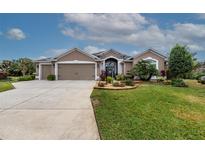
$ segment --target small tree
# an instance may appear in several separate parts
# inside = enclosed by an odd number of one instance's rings
[[[173,76],[177,78],[182,77],[187,73],[191,72],[193,68],[193,59],[192,55],[188,50],[186,46],[182,46],[178,44],[176,46],[172,48],[169,58],[169,69],[172,75]]]
[[[143,60],[142,60],[138,62],[133,68],[130,72],[132,72],[134,76],[138,76],[141,80],[148,81],[150,80],[153,75],[157,75],[158,73],[158,72],[154,65],[153,66],[150,62]]]
[[[8,60],[3,60],[1,64],[0,65],[0,69],[4,72],[9,73],[9,69],[10,69],[13,63],[12,61]]]
[[[35,70],[34,65],[31,59],[25,58],[20,58],[19,60],[18,58],[18,63],[19,69],[20,69],[23,76],[25,76],[27,74],[32,74]]]

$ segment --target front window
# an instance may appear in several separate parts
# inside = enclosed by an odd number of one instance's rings
[[[146,59],[145,61],[149,62],[151,64],[157,69],[158,69],[157,66],[157,61],[156,61],[152,59]]]

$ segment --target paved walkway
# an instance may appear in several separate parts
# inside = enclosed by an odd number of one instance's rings
[[[0,139],[99,139],[99,136],[94,115],[92,106],[90,100],[90,95],[93,89],[95,81],[27,81],[21,82],[14,83],[15,89],[0,93]]]

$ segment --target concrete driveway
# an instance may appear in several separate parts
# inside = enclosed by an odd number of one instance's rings
[[[94,115],[92,106],[90,100],[90,95],[92,91],[95,81],[28,81],[24,82],[13,83],[16,89],[0,93],[0,139],[99,139],[99,136]]]

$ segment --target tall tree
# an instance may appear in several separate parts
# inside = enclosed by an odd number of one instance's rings
[[[192,71],[194,65],[193,61],[193,57],[191,53],[188,50],[186,46],[182,46],[178,44],[176,44],[176,46],[172,48],[170,53],[169,60],[168,65],[169,63],[169,69],[172,75],[173,76],[177,78],[179,77],[183,77],[186,73],[188,73]]]

